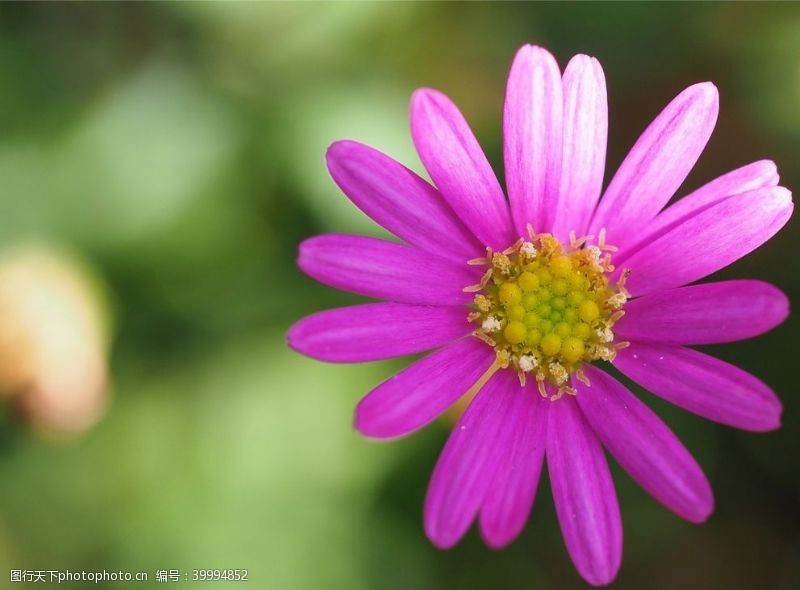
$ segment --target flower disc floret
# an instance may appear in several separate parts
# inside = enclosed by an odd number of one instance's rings
[[[546,396],[545,382],[557,387],[556,398],[565,393],[575,393],[568,383],[572,374],[583,380],[582,365],[598,360],[612,360],[620,343],[614,343],[612,326],[624,314],[620,309],[628,297],[622,281],[612,286],[607,277],[613,269],[608,252],[597,246],[584,247],[585,240],[572,239],[567,249],[554,236],[547,234],[532,235],[529,241],[521,240],[501,253],[488,251],[486,257],[470,262],[489,266],[480,285],[466,288],[471,291],[479,291],[475,296],[474,309],[468,318],[479,326],[475,334],[494,348],[503,365],[516,370],[523,384],[529,374],[537,380],[541,394]]]

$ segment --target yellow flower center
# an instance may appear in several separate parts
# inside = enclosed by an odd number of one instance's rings
[[[520,240],[502,253],[487,251],[487,256],[469,263],[489,266],[480,284],[464,290],[477,293],[468,319],[478,325],[474,334],[495,348],[497,355],[496,368],[510,367],[517,371],[522,384],[528,375],[534,377],[543,396],[547,396],[545,382],[557,387],[556,399],[565,393],[576,393],[568,382],[571,374],[586,382],[581,368],[584,363],[599,360],[613,360],[617,349],[627,343],[614,343],[613,325],[624,313],[620,310],[629,296],[624,288],[624,278],[614,286],[609,284],[608,275],[614,268],[611,264],[611,253],[616,249],[605,244],[604,232],[600,233],[599,245],[585,246],[586,238],[578,239],[572,233],[570,246],[566,249],[553,235],[532,233],[529,240]]]

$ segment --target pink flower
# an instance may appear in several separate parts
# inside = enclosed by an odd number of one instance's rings
[[[476,518],[486,544],[497,549],[513,541],[530,514],[545,455],[564,541],[578,571],[592,585],[608,584],[615,577],[621,561],[622,534],[619,507],[603,448],[652,496],[685,520],[702,523],[714,509],[712,491],[700,467],[668,427],[623,385],[594,363],[607,360],[633,381],[674,404],[712,420],[746,430],[765,431],[780,427],[781,404],[769,387],[754,376],[687,346],[735,341],[759,335],[786,319],[788,300],[777,288],[756,280],[740,280],[688,285],[726,266],[763,244],[788,221],[793,207],[789,190],[779,186],[775,164],[759,160],[722,176],[666,207],[699,157],[714,127],[718,110],[717,89],[709,82],[684,89],[655,119],[632,148],[601,197],[607,137],[607,106],[604,73],[594,57],[575,55],[562,75],[553,57],[543,48],[526,46],[519,50],[509,74],[504,111],[504,158],[508,200],[463,115],[444,94],[425,88],[413,93],[410,126],[417,151],[436,188],[384,154],[351,140],[334,143],[326,155],[331,176],[355,205],[405,243],[347,235],[320,235],[301,243],[298,265],[308,275],[330,286],[385,301],[317,313],[297,323],[288,334],[289,346],[311,357],[330,362],[361,362],[435,350],[372,390],[357,406],[354,426],[367,437],[402,437],[428,424],[466,393],[476,395],[453,429],[432,476],[424,508],[425,533],[438,548],[456,545]]]

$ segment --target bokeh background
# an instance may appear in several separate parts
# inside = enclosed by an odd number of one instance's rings
[[[396,361],[357,366],[324,365],[288,351],[283,336],[292,322],[308,313],[357,300],[315,284],[293,266],[300,239],[325,231],[382,233],[339,193],[324,169],[324,149],[337,138],[367,141],[421,172],[407,129],[407,100],[415,87],[432,85],[448,93],[463,109],[497,170],[501,169],[500,115],[506,74],[515,50],[526,41],[546,45],[563,64],[577,51],[596,55],[605,66],[610,100],[609,172],[613,171],[644,126],[682,87],[711,79],[721,91],[721,112],[715,135],[681,193],[737,166],[766,157],[777,161],[784,186],[800,187],[800,4],[643,4],[191,3],[102,5],[33,3],[0,5],[0,386],[5,391],[0,423],[0,587],[9,586],[9,569],[118,570],[154,572],[158,569],[248,568],[251,587],[282,589],[583,588],[560,539],[546,477],[542,480],[531,520],[519,540],[501,553],[485,549],[474,531],[456,549],[440,553],[425,540],[420,522],[426,482],[448,430],[441,422],[393,445],[364,441],[351,428],[352,407],[361,395],[403,364]],[[641,392],[695,453],[715,488],[718,508],[705,526],[688,525],[658,505],[615,468],[625,528],[624,562],[615,588],[800,588],[800,480],[797,315],[759,339],[712,349],[720,356],[758,374],[777,390],[785,403],[784,427],[771,435],[741,433],[692,416]],[[776,283],[796,301],[799,291],[797,217],[775,240],[719,275],[760,278]],[[243,585],[214,581],[216,589]],[[129,582],[86,587],[126,587]]]

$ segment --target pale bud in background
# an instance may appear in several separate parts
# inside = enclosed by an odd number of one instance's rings
[[[102,415],[107,404],[108,368],[105,306],[101,291],[85,267],[73,258],[55,250],[43,248],[29,249],[0,254],[0,391],[36,429],[52,433],[77,434],[92,426]]]

